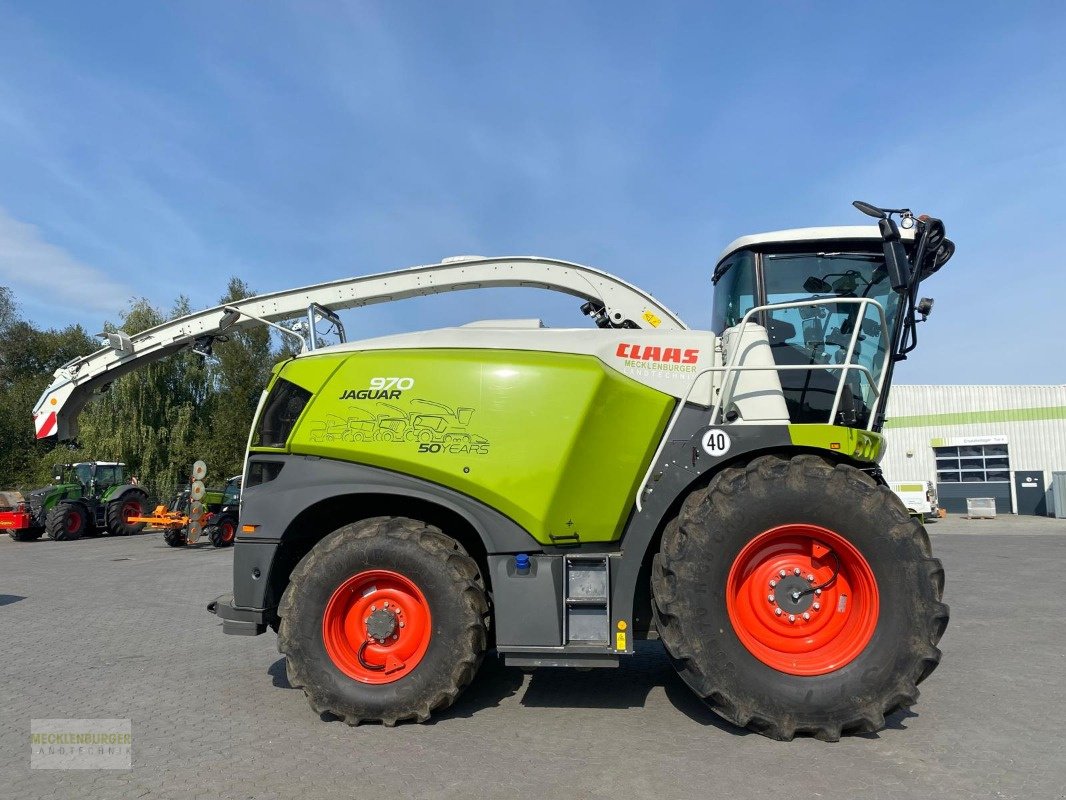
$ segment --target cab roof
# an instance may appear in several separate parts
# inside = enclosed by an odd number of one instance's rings
[[[765,244],[784,244],[798,242],[823,240],[828,241],[881,241],[880,229],[875,225],[863,225],[861,226],[833,226],[790,229],[743,236],[736,239],[725,248],[715,263],[719,264],[738,250]],[[901,237],[906,240],[914,239],[914,228],[900,230]]]

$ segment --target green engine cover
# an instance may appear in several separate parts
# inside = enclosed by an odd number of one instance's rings
[[[515,520],[543,544],[618,540],[641,478],[663,432],[676,400],[608,368],[593,356],[521,351],[473,350],[391,350],[310,356],[286,363],[279,376],[314,393],[287,442],[289,452],[364,463],[427,479],[477,498]]]

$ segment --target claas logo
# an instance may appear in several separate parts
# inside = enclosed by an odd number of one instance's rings
[[[684,364],[695,364],[699,356],[699,349],[685,349],[669,347],[647,346],[636,344],[620,343],[616,350],[616,356],[627,359]]]

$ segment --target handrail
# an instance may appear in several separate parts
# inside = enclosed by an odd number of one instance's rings
[[[880,303],[872,298],[824,298],[811,301],[798,301],[754,307],[745,314],[737,328],[741,338],[752,314],[792,307],[807,307],[840,303],[856,304],[862,306],[859,323],[855,327],[850,338],[845,362],[840,364],[781,365],[740,365],[736,363],[740,347],[736,347],[730,355],[730,362],[726,365],[706,368],[695,374],[684,395],[679,401],[638,488],[635,503],[638,512],[642,511],[642,498],[654,471],[667,445],[669,438],[699,379],[708,373],[725,372],[721,390],[710,414],[710,424],[714,424],[727,401],[732,398],[733,390],[728,379],[734,372],[749,371],[791,371],[840,370],[841,373],[828,422],[832,424],[838,411],[847,372],[856,371],[867,376],[874,399],[870,412],[866,430],[871,430],[882,395],[884,378],[887,371],[889,352],[887,348],[876,384],[872,372],[864,365],[851,363],[861,329],[861,319],[865,319],[866,309],[871,304],[877,308],[884,332],[887,328],[886,314]]]

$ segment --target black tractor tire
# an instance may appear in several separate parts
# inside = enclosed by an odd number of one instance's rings
[[[223,514],[204,529],[212,545],[217,548],[229,547],[234,544],[238,522],[236,518],[228,514]]]
[[[105,523],[107,531],[113,536],[127,536],[139,534],[144,529],[146,522],[130,523],[126,521],[127,517],[144,515],[149,498],[145,492],[136,489],[127,491],[118,498],[109,502],[105,511]]]
[[[168,546],[177,548],[184,547],[188,544],[188,534],[186,528],[168,528],[164,530],[163,537],[164,541]]]
[[[884,727],[886,715],[916,703],[919,683],[937,667],[942,652],[936,647],[948,623],[948,607],[941,602],[945,575],[940,560],[933,558],[927,533],[889,489],[856,468],[811,455],[762,456],[743,466],[726,468],[685,500],[677,518],[668,524],[652,567],[653,614],[660,637],[682,678],[715,712],[734,724],[778,740],[791,740],[796,734],[806,734],[834,742],[843,734],[874,732]],[[876,613],[865,616],[869,640],[852,645],[862,649],[834,669],[831,662],[817,675],[782,670],[772,657],[759,657],[741,640],[731,615],[749,595],[738,594],[730,607],[731,571],[756,549],[747,547],[757,536],[806,524],[832,531],[864,559],[875,582]],[[779,614],[773,605],[763,613],[761,601],[776,602],[774,597],[755,593],[777,591],[789,602],[779,588],[757,588],[749,607],[755,614]],[[848,606],[830,601],[820,614],[843,613]],[[855,588],[850,609],[856,615],[861,592]],[[841,557],[837,557],[835,577],[841,570]],[[734,575],[755,574],[738,568]]]
[[[16,541],[24,542],[38,540],[46,530],[42,527],[28,527],[28,528],[13,530],[9,531],[10,537]]]
[[[47,512],[46,519],[46,529],[50,538],[56,541],[70,541],[80,539],[86,532],[89,527],[88,520],[88,515],[84,507],[77,503],[61,502]]]
[[[323,538],[296,566],[279,605],[278,651],[284,655],[290,685],[303,689],[314,711],[338,716],[350,725],[378,721],[389,727],[405,720],[427,721],[433,712],[448,707],[476,675],[486,649],[488,636],[488,603],[485,587],[477,564],[455,540],[443,534],[440,529],[417,520],[400,517],[378,517],[346,525]],[[433,617],[426,650],[411,671],[386,684],[363,683],[346,674],[328,654],[323,633],[328,604],[340,587],[369,571],[388,571],[408,581],[422,593]]]

